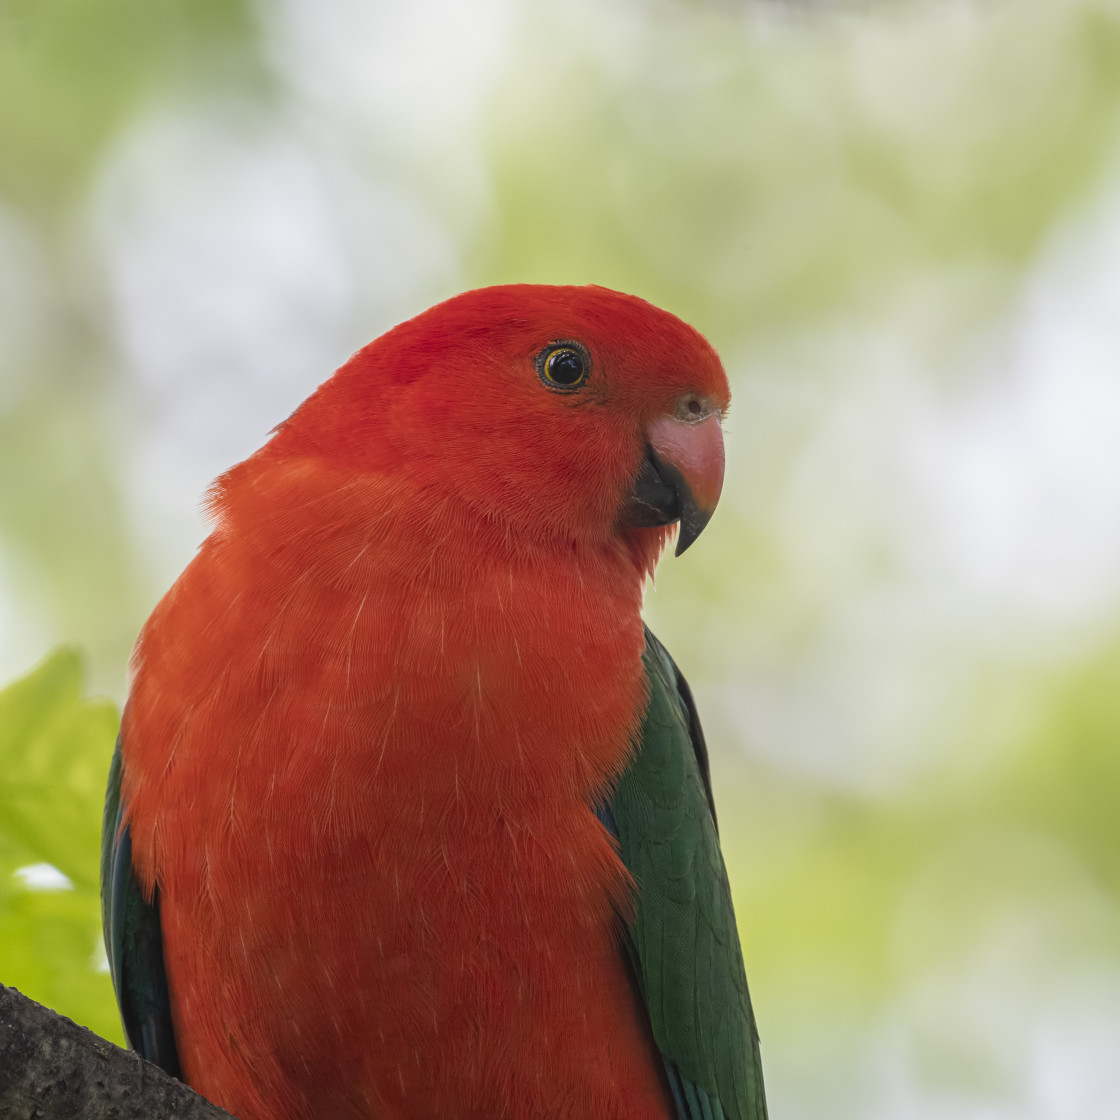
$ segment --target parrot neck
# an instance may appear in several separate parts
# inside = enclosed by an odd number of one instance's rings
[[[248,479],[225,476],[211,501],[220,521],[192,564],[160,604],[135,651],[137,682],[125,720],[141,719],[151,696],[154,711],[161,688],[175,692],[184,724],[223,723],[239,741],[240,765],[267,775],[271,791],[286,789],[318,766],[346,779],[344,788],[290,789],[290,796],[330,798],[321,811],[341,829],[366,818],[361,803],[381,781],[404,786],[423,772],[424,793],[446,808],[465,797],[486,799],[515,820],[533,805],[555,804],[559,791],[572,806],[586,807],[610,785],[625,765],[645,706],[641,609],[644,578],[663,542],[663,531],[591,544],[517,539],[500,523],[481,521],[378,478],[327,476],[311,462],[295,462]],[[160,634],[194,631],[198,639],[182,650],[162,646]],[[183,751],[157,768],[190,766]],[[151,749],[165,752],[169,732],[163,731]],[[159,719],[176,719],[164,701]],[[210,782],[199,770],[193,790]]]

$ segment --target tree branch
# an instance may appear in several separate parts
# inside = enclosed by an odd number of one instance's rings
[[[231,1120],[230,1116],[157,1067],[25,997],[16,990],[0,985],[0,1116],[8,1120],[157,1120]]]

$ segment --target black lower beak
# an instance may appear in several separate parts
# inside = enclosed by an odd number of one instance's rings
[[[623,523],[631,527],[660,527],[679,521],[680,526],[675,555],[679,556],[693,543],[710,519],[711,513],[700,508],[695,501],[687,483],[679,470],[658,456],[652,447],[647,447],[645,458],[622,513]]]
[[[623,511],[623,521],[630,527],[655,527],[668,525],[680,519],[680,502],[675,481],[670,474],[671,468],[660,460],[652,449],[647,447],[646,456]]]

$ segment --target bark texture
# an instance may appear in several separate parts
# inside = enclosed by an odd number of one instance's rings
[[[0,1117],[10,1120],[153,1120],[231,1120],[230,1115],[131,1051],[124,1050],[23,996],[16,990],[0,985]]]

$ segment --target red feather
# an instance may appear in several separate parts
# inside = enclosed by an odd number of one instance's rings
[[[468,293],[430,310],[366,347],[315,392],[259,452],[223,476],[211,497],[217,527],[147,623],[137,645],[123,726],[124,792],[138,872],[147,890],[158,884],[174,1022],[184,1074],[194,1087],[245,1120],[322,1117],[668,1117],[673,1113],[647,1022],[618,944],[616,924],[632,889],[612,842],[589,808],[625,764],[643,711],[641,593],[668,531],[618,529],[618,512],[643,456],[643,425],[690,389],[727,404],[726,380],[714,351],[690,327],[639,300],[601,289],[515,286]],[[532,360],[545,344],[577,338],[594,360],[586,394],[558,395],[540,385]]]

